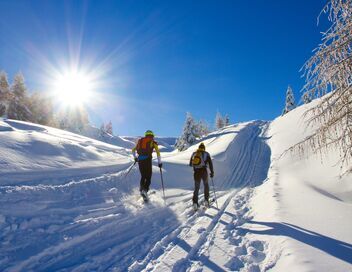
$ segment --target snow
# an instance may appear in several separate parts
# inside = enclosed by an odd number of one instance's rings
[[[70,175],[76,177],[79,175],[87,175],[119,170],[123,169],[131,161],[128,157],[129,151],[124,148],[111,145],[65,131],[34,124],[18,121],[5,119],[0,121],[0,172],[2,185],[24,183],[39,179],[48,179],[51,183],[53,178],[66,178]]]
[[[283,152],[309,134],[312,129],[306,129],[301,114],[315,103],[311,103],[295,109],[271,122],[253,121],[228,126],[212,133],[202,139],[213,159],[215,174],[214,181],[210,180],[211,198],[215,197],[213,184],[216,189],[217,202],[210,208],[194,212],[191,203],[193,188],[192,168],[188,166],[191,153],[196,150],[200,141],[181,153],[172,149],[172,138],[165,138],[162,156],[166,199],[162,194],[159,169],[154,161],[150,200],[149,204],[144,204],[138,192],[139,174],[136,166],[126,175],[132,162],[130,150],[123,146],[119,147],[67,132],[38,125],[10,120],[0,120],[0,162],[1,166],[0,195],[0,271],[251,271],[349,271],[352,267],[352,192],[351,175],[339,179],[340,170],[337,153],[332,152],[322,165],[320,156],[308,153],[303,159],[294,153]],[[135,142],[135,137],[120,137],[129,142]]]
[[[256,195],[252,201],[254,218],[250,228],[257,228],[255,237],[265,237],[281,255],[273,271],[281,271],[289,266],[291,271],[350,271],[352,259],[352,190],[351,175],[338,179],[341,172],[338,162],[339,158],[337,152],[330,152],[323,160],[319,154],[311,154],[309,151],[303,159],[296,153],[286,153],[282,155],[288,148],[302,140],[311,133],[311,129],[306,128],[302,115],[312,105],[308,104],[288,113],[284,117],[280,117],[273,121],[268,132],[268,140],[272,153],[270,170],[266,184],[256,190]],[[265,202],[265,207],[260,206]]]
[[[118,136],[114,136],[110,134],[106,133],[103,137],[101,134],[101,130],[91,125],[88,125],[84,127],[84,129],[81,134],[84,136],[100,141],[113,145],[114,145],[128,149],[132,149],[134,147],[135,143],[134,141],[131,141],[122,137]]]

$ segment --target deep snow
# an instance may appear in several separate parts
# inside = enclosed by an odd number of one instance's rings
[[[46,179],[48,183],[59,182],[60,177],[67,180],[70,177],[81,177],[101,174],[111,172],[115,172],[123,169],[132,161],[127,157],[131,150],[98,141],[82,136],[61,130],[43,126],[14,120],[0,119],[0,166],[1,184],[3,185],[31,183],[40,181],[44,183]]]
[[[293,153],[282,155],[285,150],[305,137],[311,131],[305,129],[302,114],[310,104],[295,110],[271,122],[255,121],[233,125],[212,133],[203,140],[213,158],[218,202],[208,209],[194,212],[191,206],[193,183],[192,170],[188,165],[189,159],[197,144],[183,152],[171,151],[171,146],[166,147],[162,153],[166,200],[162,198],[159,169],[154,165],[152,187],[156,192],[150,195],[151,202],[145,206],[137,192],[139,175],[135,166],[127,177],[128,168],[132,161],[130,150],[104,143],[63,131],[22,122],[6,120],[0,122],[0,198],[0,271],[259,271],[350,271],[352,259],[352,203],[351,175],[339,179],[340,170],[335,152],[322,165],[320,157],[309,153],[304,159]],[[134,142],[133,137],[124,139]]]
[[[286,270],[293,271],[352,271],[352,174],[339,178],[344,169],[340,169],[339,157],[337,152],[331,151],[323,157],[308,151],[302,159],[296,152],[284,152],[289,148],[299,142],[312,133],[313,128],[307,128],[302,114],[310,107],[314,106],[319,100],[307,105],[302,106],[282,117],[275,119],[271,124],[268,133],[268,143],[272,151],[271,164],[268,179],[263,186],[257,188],[251,203],[253,219],[248,226],[248,233],[259,239],[270,241],[278,260],[273,270],[278,271]]]

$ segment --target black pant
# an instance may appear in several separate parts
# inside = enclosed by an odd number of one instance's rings
[[[147,192],[149,191],[149,187],[151,183],[152,171],[152,158],[147,158],[149,159],[142,160],[138,162],[141,175],[140,186],[140,191],[142,191],[142,190]]]
[[[206,168],[203,168],[199,169],[195,169],[194,174],[195,187],[193,197],[193,203],[197,203],[198,205],[198,197],[200,186],[201,180],[203,180],[204,190],[204,197],[206,201],[209,201],[209,192],[208,175],[207,170]]]

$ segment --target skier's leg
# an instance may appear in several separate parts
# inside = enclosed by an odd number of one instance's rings
[[[199,171],[195,171],[194,173],[194,177],[195,185],[193,196],[193,203],[199,204],[198,203],[198,197],[200,185],[201,180],[201,176],[199,175]]]
[[[151,185],[152,170],[152,159],[147,159],[146,161],[145,178],[146,178],[145,181],[145,189],[147,193],[149,191],[150,183]]]
[[[209,203],[209,189],[208,174],[206,169],[205,168],[202,174],[203,183],[204,187],[204,195],[205,201],[208,201]]]
[[[141,174],[140,185],[140,192],[144,191],[145,190],[146,176],[146,172],[145,161],[143,160],[138,162],[139,164],[139,169]]]

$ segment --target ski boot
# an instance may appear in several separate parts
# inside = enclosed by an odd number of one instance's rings
[[[148,202],[149,199],[148,198],[147,192],[144,190],[142,190],[141,193],[142,199],[143,197],[144,202]]]
[[[199,207],[199,204],[197,203],[193,203],[193,207],[194,211],[197,211]]]

